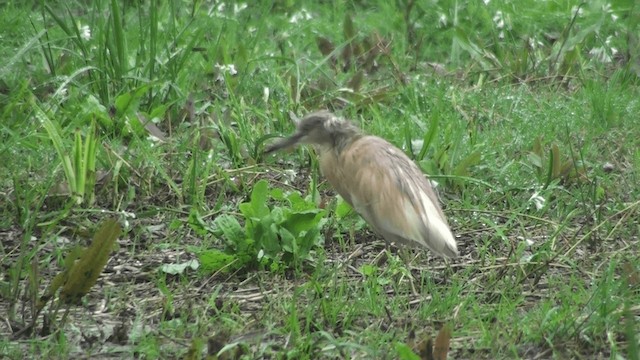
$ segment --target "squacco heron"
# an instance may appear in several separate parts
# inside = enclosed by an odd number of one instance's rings
[[[318,152],[321,171],[328,181],[336,190],[373,229],[377,233],[383,237],[387,243],[394,243],[398,246],[407,246],[428,249],[439,256],[452,258],[458,255],[456,242],[430,183],[415,163],[406,156],[404,152],[382,138],[365,134],[357,127],[350,122],[340,118],[328,111],[319,111],[306,115],[297,125],[297,130],[292,136],[283,139],[268,147],[265,152],[269,153],[299,144],[313,145]]]

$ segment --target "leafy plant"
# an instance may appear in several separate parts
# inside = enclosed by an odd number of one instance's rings
[[[323,218],[324,210],[318,209],[313,202],[303,198],[297,191],[285,195],[280,189],[270,190],[267,181],[261,180],[254,185],[249,202],[241,203],[239,208],[244,218],[244,229],[235,216],[224,214],[217,217],[214,221],[215,230],[225,241],[225,251],[214,250],[201,253],[200,258],[203,268],[215,271],[234,262],[236,267],[259,264],[270,266],[273,270],[282,266],[296,265],[303,261],[311,258],[311,250],[316,246],[321,245],[321,230],[325,222]],[[285,204],[268,206],[272,199]]]
[[[461,154],[453,143],[448,146],[441,146],[436,149],[431,156],[428,156],[418,162],[421,167],[426,173],[431,175],[440,173],[447,176],[445,179],[448,185],[459,189],[464,187],[465,182],[462,178],[470,176],[472,167],[480,164],[482,160],[482,154],[480,149],[474,150],[466,154]],[[421,151],[422,153],[428,145],[423,145]]]
[[[61,160],[66,179],[69,192],[76,204],[86,203],[91,204],[94,200],[94,190],[96,179],[96,161],[97,145],[98,141],[95,128],[95,122],[92,122],[88,132],[85,135],[84,141],[79,129],[75,131],[73,152],[71,157],[63,144],[61,130],[34,101],[34,107],[36,112],[36,116],[46,130]]]
[[[544,184],[544,188],[548,187],[551,182],[555,180],[560,180],[566,183],[572,180],[581,178],[584,173],[584,166],[573,159],[573,157],[569,158],[560,154],[560,150],[557,144],[553,143],[548,152],[548,159],[545,155],[545,149],[543,148],[541,136],[534,141],[532,149],[528,155],[529,162],[536,170],[537,176]]]

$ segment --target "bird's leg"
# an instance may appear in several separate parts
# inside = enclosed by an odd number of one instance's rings
[[[415,279],[411,273],[410,264],[412,261],[411,253],[409,249],[395,247],[395,254],[391,247],[391,244],[385,241],[385,248],[374,258],[373,262],[379,267],[385,259],[392,259],[390,265],[399,271],[395,272],[398,279],[398,283],[401,283],[403,279],[407,278],[411,287],[411,290],[414,295],[418,295],[419,293],[416,288],[415,283]]]
[[[373,263],[377,265],[375,266],[380,266],[385,262],[386,262],[389,257],[390,251],[389,244],[385,239],[384,244],[385,244],[384,249],[379,252],[374,258],[372,262]]]
[[[402,260],[405,266],[407,271],[407,275],[412,291],[413,295],[419,295],[419,293],[416,289],[415,284],[415,279],[412,274],[410,265],[415,259],[415,257],[412,258],[411,250],[409,249],[403,248],[398,250],[398,255]]]

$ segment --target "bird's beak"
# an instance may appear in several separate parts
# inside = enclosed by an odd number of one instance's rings
[[[305,136],[297,131],[296,133],[289,137],[280,140],[267,147],[265,150],[265,154],[269,154],[273,152],[278,151],[282,149],[292,147],[298,144],[302,139]]]

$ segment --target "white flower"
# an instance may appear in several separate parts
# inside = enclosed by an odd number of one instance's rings
[[[80,35],[81,38],[86,41],[91,39],[91,30],[89,26],[87,25],[78,24],[78,28]]]
[[[501,11],[497,11],[494,16],[493,19],[493,21],[498,29],[503,29],[505,24],[504,19],[503,13]]]
[[[543,208],[545,204],[546,201],[542,196],[541,197],[537,191],[530,197],[529,201],[534,203],[535,207],[539,210]]]
[[[268,103],[270,95],[270,89],[268,87],[264,87],[263,90],[263,99],[265,103]]]
[[[234,4],[234,14],[237,14],[248,7],[249,6],[245,3],[240,3],[242,4]]]
[[[441,13],[438,20],[438,25],[439,23],[440,27],[444,27],[447,26],[448,20],[448,19],[446,15],[447,14]]]
[[[602,63],[608,63],[612,62],[612,59],[607,50],[603,47],[595,47],[597,48],[592,48],[589,52],[589,53],[593,58]],[[617,51],[617,49],[611,49],[613,54],[613,50]]]
[[[577,15],[578,17],[582,17],[584,12],[583,7],[573,6],[571,10],[571,12],[572,16],[576,16],[576,12],[577,10]]]
[[[285,177],[284,183],[286,184],[290,184],[294,182],[297,176],[297,172],[294,170],[288,169],[283,171],[284,179]]]
[[[221,72],[224,72],[229,74],[230,75],[236,75],[237,73],[237,71],[234,64],[224,65],[218,64],[213,65]]]
[[[231,76],[237,75],[237,71],[234,64],[222,65],[224,64],[215,64],[214,66],[218,71],[218,75],[216,79],[216,81],[224,81],[224,75],[227,74]]]
[[[289,22],[294,24],[299,22],[301,20],[308,20],[312,19],[312,17],[307,10],[303,8],[298,12],[292,15],[292,16],[289,21]]]

